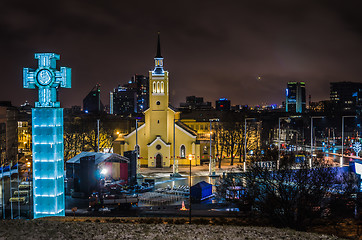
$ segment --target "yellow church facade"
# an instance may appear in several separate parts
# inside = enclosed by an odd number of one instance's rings
[[[145,122],[136,128],[135,130],[124,137],[123,146],[124,151],[134,150],[137,149],[139,156],[140,163],[142,167],[157,168],[169,167],[173,166],[175,158],[179,165],[190,165],[190,156],[192,165],[200,165],[200,144],[197,138],[197,133],[186,125],[179,121],[180,117],[180,113],[175,111],[169,104],[169,73],[163,69],[163,58],[161,55],[159,37],[158,39],[157,54],[155,58],[155,66],[154,70],[149,72],[149,108],[144,111],[145,118]]]

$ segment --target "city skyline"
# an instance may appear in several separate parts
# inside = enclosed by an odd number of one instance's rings
[[[37,67],[33,57],[35,52],[56,52],[61,55],[60,65],[72,68],[73,80],[72,89],[61,90],[59,98],[65,107],[82,104],[82,100],[96,84],[100,83],[103,104],[108,104],[109,93],[114,88],[129,81],[134,74],[148,75],[148,71],[153,69],[153,58],[156,52],[157,31],[161,31],[162,54],[165,60],[165,69],[170,72],[170,96],[171,104],[178,108],[180,102],[184,102],[186,96],[200,96],[214,104],[217,99],[224,97],[230,99],[232,104],[246,104],[251,105],[276,104],[280,105],[285,99],[285,89],[289,81],[306,81],[306,93],[312,95],[312,101],[329,99],[329,82],[347,81],[360,82],[362,57],[360,17],[358,13],[361,3],[356,0],[341,4],[337,1],[305,3],[299,2],[276,1],[272,3],[261,1],[250,3],[227,3],[220,5],[210,2],[173,4],[161,2],[137,4],[112,2],[106,3],[90,3],[83,1],[64,1],[54,8],[47,4],[17,3],[9,3],[3,4],[1,17],[2,21],[0,28],[5,36],[0,40],[3,50],[0,59],[3,76],[2,84],[8,90],[2,93],[0,101],[10,100],[15,105],[21,105],[26,99],[33,105],[38,96],[31,91],[22,89],[22,68],[26,66]]]

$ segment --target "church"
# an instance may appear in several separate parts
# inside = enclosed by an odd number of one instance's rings
[[[161,54],[160,39],[158,34],[157,53],[154,59],[155,66],[153,71],[149,71],[149,108],[144,111],[145,118],[145,122],[139,126],[132,132],[124,136],[124,141],[121,142],[121,146],[122,152],[137,149],[139,156],[141,167],[158,168],[169,167],[173,165],[175,158],[179,165],[189,165],[191,160],[191,165],[200,165],[200,143],[197,139],[197,133],[179,120],[180,118],[180,112],[178,112],[169,105],[169,72],[163,69],[164,60]]]

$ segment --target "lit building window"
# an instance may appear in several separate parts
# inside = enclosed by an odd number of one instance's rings
[[[157,93],[160,93],[160,84],[158,80],[157,85]]]
[[[161,82],[161,93],[164,93],[164,84],[165,83]]]
[[[207,146],[204,146],[203,149],[203,154],[207,154],[208,153],[207,148]]]
[[[156,82],[153,82],[153,93],[156,93]]]

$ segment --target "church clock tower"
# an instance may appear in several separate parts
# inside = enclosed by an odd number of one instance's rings
[[[170,140],[168,135],[169,135],[167,130],[169,125],[168,121],[169,103],[169,73],[163,69],[164,60],[161,54],[160,41],[160,35],[158,32],[157,53],[154,59],[155,66],[153,71],[149,71],[149,115],[150,126],[150,139],[154,139],[159,135],[166,143]]]
[[[197,134],[193,130],[188,128],[179,121],[174,120],[180,118],[180,113],[175,111],[169,104],[169,73],[163,69],[164,60],[161,54],[160,40],[160,36],[158,33],[157,52],[154,58],[154,69],[149,72],[149,108],[144,111],[145,119],[145,123],[124,137],[124,151],[136,149],[137,144],[140,156],[139,161],[141,165],[153,168],[169,167],[173,164],[173,174],[178,173],[178,164],[189,165],[190,161],[185,157],[190,155],[193,157],[191,164],[195,165],[200,163],[200,143],[196,140]]]

